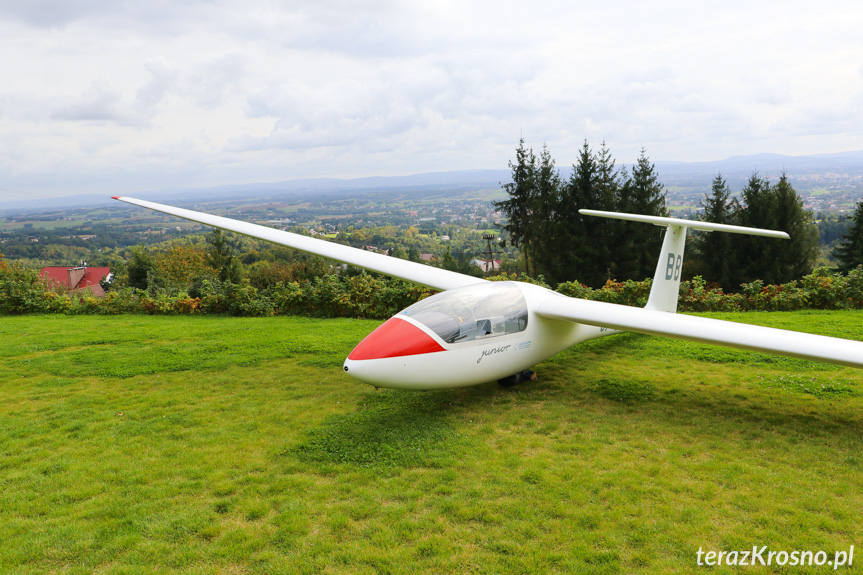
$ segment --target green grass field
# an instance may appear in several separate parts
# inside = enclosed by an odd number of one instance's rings
[[[379,322],[293,318],[29,316],[0,318],[0,573],[691,573],[709,569],[695,565],[697,549],[733,551],[764,545],[777,550],[857,550],[852,572],[863,560],[863,371],[638,335],[618,335],[569,350],[538,366],[539,381],[505,390],[493,383],[463,390],[424,393],[372,389],[342,373],[342,358]],[[718,316],[863,340],[863,312],[803,312]],[[745,572],[826,573],[831,567],[741,568]],[[726,566],[710,572],[739,572]]]
[[[59,220],[43,221],[35,220],[33,221],[18,221],[12,222],[4,221],[0,221],[0,231],[10,231],[24,229],[25,224],[32,224],[32,230],[43,229],[55,229],[65,227],[81,227],[85,222],[85,220],[72,220],[74,221]]]

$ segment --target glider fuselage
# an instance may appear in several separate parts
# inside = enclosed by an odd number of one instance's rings
[[[547,299],[567,297],[540,286],[519,282],[496,282],[459,288],[436,294],[395,315],[359,343],[344,362],[344,370],[350,375],[374,386],[418,390],[457,388],[502,379],[529,368],[576,343],[618,332],[604,328],[536,316],[534,309]]]

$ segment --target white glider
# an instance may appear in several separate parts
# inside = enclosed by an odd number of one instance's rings
[[[784,238],[789,236],[783,232],[651,216],[580,210],[583,215],[623,219],[666,227],[666,231],[648,302],[645,309],[567,297],[546,288],[521,282],[491,282],[465,275],[254,224],[127,197],[113,197],[118,200],[171,215],[279,244],[434,288],[443,291],[417,303],[391,317],[358,344],[343,363],[346,373],[375,386],[420,390],[464,387],[496,380],[508,385],[532,376],[531,367],[574,344],[624,331],[665,336],[863,368],[863,342],[676,314],[682,264],[687,228]]]

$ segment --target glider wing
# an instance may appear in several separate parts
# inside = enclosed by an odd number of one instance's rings
[[[122,196],[115,196],[113,199],[200,223],[205,225],[223,229],[285,246],[423,285],[438,290],[446,290],[487,281],[482,279],[450,271],[354,248],[339,244],[250,223],[190,210]]]
[[[804,359],[834,363],[859,368],[863,367],[863,342],[700,317],[670,313],[602,302],[560,297],[551,297],[542,302],[536,311],[538,316],[645,334],[656,335],[777,354]]]

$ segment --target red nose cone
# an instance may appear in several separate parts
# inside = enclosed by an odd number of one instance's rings
[[[348,360],[357,360],[378,359],[430,353],[445,351],[434,339],[413,324],[397,317],[393,317],[380,326],[360,342],[348,356]]]

